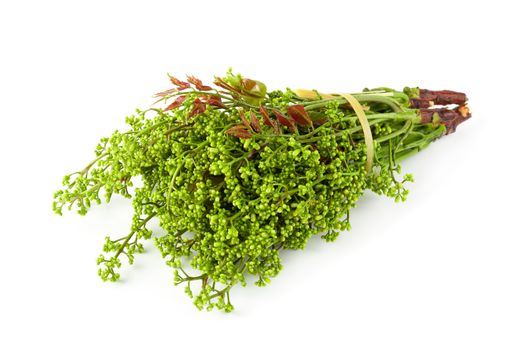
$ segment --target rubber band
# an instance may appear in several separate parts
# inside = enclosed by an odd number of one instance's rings
[[[353,108],[362,127],[364,135],[365,144],[367,148],[366,156],[367,156],[365,168],[369,173],[372,169],[373,162],[374,156],[374,147],[373,138],[371,130],[369,123],[362,106],[359,102],[354,96],[350,94],[340,93],[339,95],[346,99]]]
[[[296,89],[292,91],[298,96],[302,98],[315,100],[319,98],[320,97],[323,99],[329,99],[335,97],[334,95],[320,93],[312,90],[300,89]]]

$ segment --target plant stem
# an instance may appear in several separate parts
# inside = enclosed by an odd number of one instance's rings
[[[387,105],[395,112],[402,112],[403,110],[399,104],[394,99],[384,96],[376,94],[351,94],[360,102],[374,102],[383,103]],[[329,103],[335,101],[342,105],[347,103],[346,99],[339,97],[335,97],[335,98],[316,101],[316,103],[309,104],[305,104],[305,110],[313,110],[325,107]]]
[[[140,225],[128,235],[114,256],[116,259],[121,254],[130,240],[138,231],[140,229],[145,226],[147,222],[153,218],[156,214],[156,212],[151,213],[146,219],[144,219]]]
[[[402,128],[395,131],[389,134],[375,139],[376,142],[380,143],[388,140],[405,133],[409,130],[412,123],[410,120],[407,120],[405,124]]]

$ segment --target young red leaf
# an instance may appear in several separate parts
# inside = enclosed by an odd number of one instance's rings
[[[267,111],[264,106],[260,105],[260,107],[259,109],[261,113],[263,116],[263,120],[264,124],[270,127],[275,128],[275,123],[271,120],[269,115]]]
[[[227,108],[226,107],[222,102],[221,98],[218,96],[206,96],[205,98],[204,96],[204,101],[208,104],[212,106],[223,108]]]
[[[312,121],[310,117],[304,107],[305,106],[299,105],[294,105],[289,107],[288,107],[287,111],[288,113],[297,124],[304,126],[310,126],[312,125]]]
[[[242,95],[253,98],[258,99],[259,99],[263,98],[266,93],[266,86],[262,83],[258,81],[250,79],[243,79],[240,81],[241,91]]]
[[[179,90],[177,89],[173,88],[155,94],[154,97],[165,97],[171,95],[173,93],[175,93]]]
[[[170,75],[169,74],[170,80],[171,82],[178,87],[178,91],[179,91],[190,88],[191,87],[189,83],[187,82],[182,81]]]
[[[246,78],[241,80],[241,86],[245,89],[249,91],[253,89],[256,86],[257,82],[251,79],[246,79]]]
[[[254,112],[250,110],[250,115],[251,125],[254,131],[258,133],[262,132],[261,131],[261,128],[260,123]]]
[[[216,77],[214,81],[214,84],[232,93],[241,93],[241,91],[233,86],[229,84],[222,79],[218,77]]]
[[[193,102],[193,108],[189,115],[189,118],[191,118],[206,111],[206,104],[202,102],[199,98],[196,98]]]
[[[178,96],[175,101],[165,108],[164,111],[168,111],[178,107],[185,101],[186,97],[185,95],[180,95],[182,96]]]
[[[250,127],[250,123],[245,116],[244,112],[241,109],[240,111],[240,117],[245,127],[246,126],[248,128]]]
[[[320,117],[313,120],[313,126],[317,127],[322,125],[325,124],[328,120],[328,119],[324,117]]]
[[[294,121],[287,118],[281,113],[277,110],[274,110],[274,112],[276,116],[278,121],[283,125],[289,128],[291,132],[292,131],[295,131],[296,129]]]
[[[213,89],[209,86],[203,85],[202,81],[201,80],[196,78],[193,76],[188,76],[188,80],[191,84],[195,85],[196,89],[202,91],[206,91],[211,90]]]
[[[248,128],[244,125],[240,124],[234,126],[227,130],[226,129],[226,133],[235,137],[246,139],[251,138],[252,134]]]

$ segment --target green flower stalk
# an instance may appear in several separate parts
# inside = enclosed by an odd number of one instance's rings
[[[423,149],[442,136],[455,131],[457,125],[470,117],[465,94],[449,91],[435,91],[413,88],[398,91],[386,88],[369,89],[353,94],[322,94],[316,91],[290,90],[267,92],[264,83],[229,73],[223,78],[215,78],[215,87],[206,85],[193,76],[184,81],[169,76],[174,87],[156,95],[168,107],[140,110],[126,119],[129,129],[101,139],[95,150],[95,159],[83,169],[63,177],[63,188],[54,194],[53,210],[61,215],[64,208],[85,214],[93,203],[109,202],[115,193],[130,199],[135,211],[129,233],[119,238],[106,237],[102,255],[98,259],[100,277],[105,281],[119,280],[118,270],[124,257],[133,265],[135,254],[144,252],[143,241],[154,237],[148,223],[155,217],[163,231],[155,235],[154,241],[168,265],[174,269],[174,284],[182,284],[198,308],[233,310],[229,292],[237,284],[246,285],[248,276],[255,276],[255,285],[264,286],[282,270],[280,252],[289,249],[303,249],[312,236],[319,235],[327,241],[334,241],[340,232],[350,229],[350,211],[366,189],[404,202],[408,193],[405,184],[413,179],[410,173],[402,176],[399,161]],[[140,179],[141,185],[134,188],[133,181]]]

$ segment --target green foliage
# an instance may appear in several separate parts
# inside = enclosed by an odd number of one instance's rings
[[[255,285],[266,286],[282,269],[280,252],[287,249],[304,249],[312,236],[319,235],[328,242],[334,241],[340,232],[350,229],[349,212],[367,189],[400,200],[405,200],[408,192],[403,185],[412,178],[408,175],[401,181],[395,177],[401,172],[395,158],[440,136],[433,127],[418,125],[417,113],[398,114],[381,119],[370,104],[368,111],[374,136],[385,140],[376,144],[375,167],[371,173],[365,171],[366,154],[362,130],[353,111],[343,106],[340,101],[301,101],[291,90],[270,92],[263,103],[267,110],[284,110],[287,105],[303,103],[312,118],[321,116],[327,120],[322,125],[299,127],[296,131],[262,125],[262,131],[255,133],[249,125],[243,126],[251,137],[242,140],[225,132],[240,122],[239,108],[259,113],[258,106],[249,105],[257,99],[238,98],[219,91],[204,92],[193,89],[184,92],[185,100],[179,107],[168,111],[158,109],[140,110],[126,119],[130,130],[123,133],[116,131],[108,138],[103,138],[95,150],[95,160],[82,170],[66,176],[63,182],[64,187],[55,194],[53,206],[55,212],[61,215],[64,208],[73,209],[84,215],[92,204],[99,204],[102,198],[109,202],[114,193],[130,198],[135,212],[129,234],[117,239],[106,238],[102,255],[96,260],[100,266],[99,275],[103,280],[116,281],[123,256],[133,265],[135,254],[144,251],[142,241],[153,237],[146,224],[154,217],[159,220],[162,231],[154,240],[163,257],[174,270],[174,283],[184,285],[187,293],[199,309],[220,309],[228,312],[234,309],[230,300],[230,289],[237,284],[246,285],[247,275],[255,276]],[[196,107],[195,99],[213,95],[223,102],[223,107],[208,104],[204,112],[188,117]],[[241,86],[242,77],[230,75],[224,80]],[[403,133],[395,134],[408,121],[413,125]],[[142,186],[131,190],[135,178],[141,178]],[[200,271],[193,275],[187,272]]]

